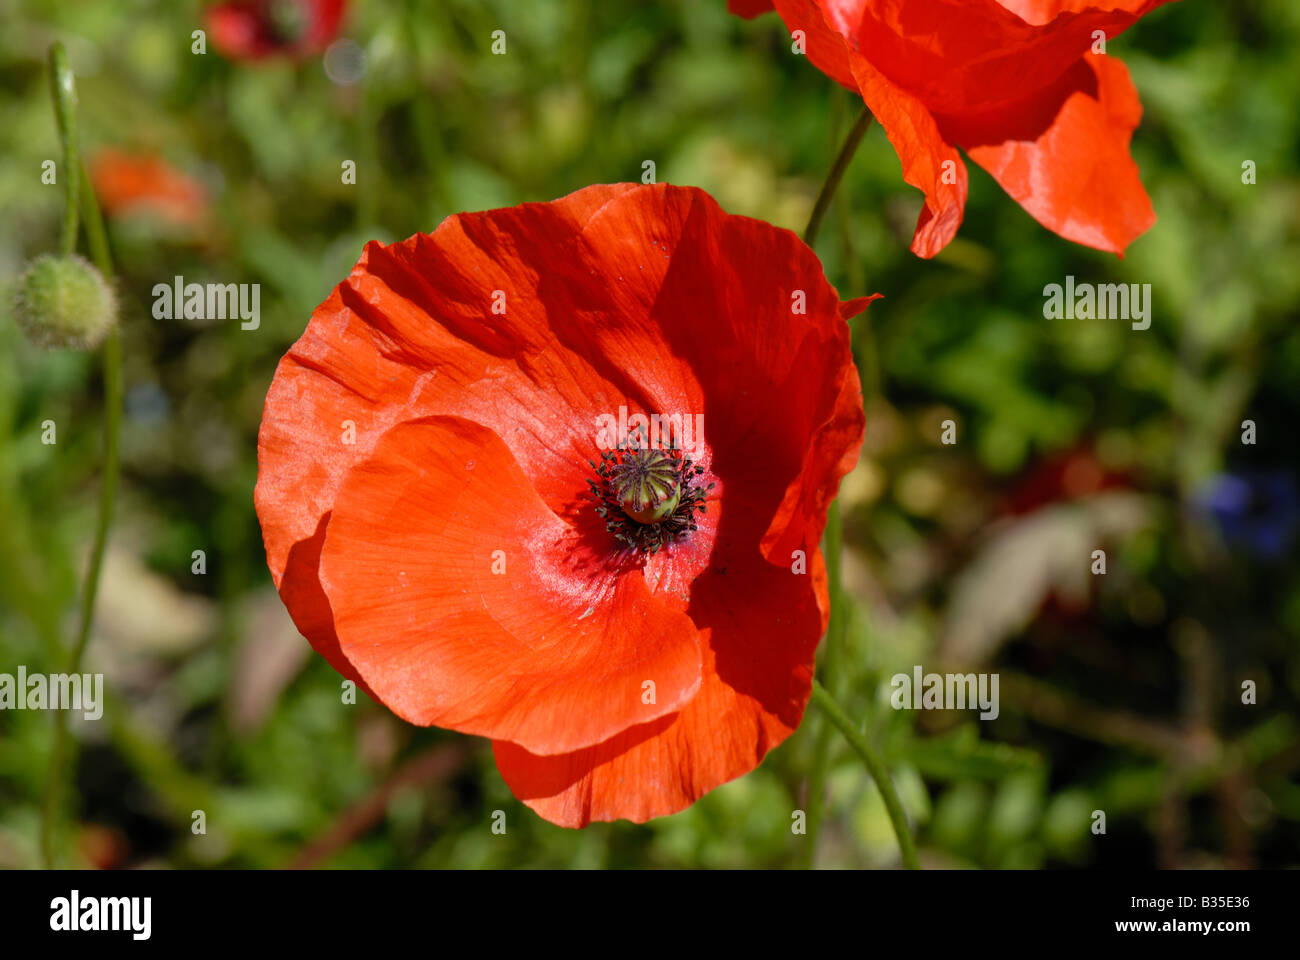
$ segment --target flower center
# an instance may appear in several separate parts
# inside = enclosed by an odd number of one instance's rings
[[[635,434],[620,444],[617,450],[603,453],[600,465],[589,461],[598,478],[588,481],[598,513],[605,521],[607,531],[638,552],[655,554],[667,544],[683,539],[697,527],[694,514],[706,512],[705,497],[714,484],[703,487],[697,482],[704,468],[695,464],[675,445],[670,449],[649,449],[644,434]]]
[[[680,501],[681,481],[676,460],[666,451],[639,451],[630,451],[612,466],[608,478],[608,485],[625,514],[632,519],[644,524],[658,523],[673,512]]]

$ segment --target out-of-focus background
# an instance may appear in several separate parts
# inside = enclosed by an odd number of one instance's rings
[[[337,675],[296,633],[271,585],[252,504],[260,407],[277,361],[370,239],[400,239],[457,212],[555,198],[591,183],[640,179],[650,159],[660,181],[703,186],[728,210],[799,230],[859,103],[795,54],[775,15],[748,22],[727,15],[723,0],[352,2],[333,53],[249,61],[190,50],[204,5],[156,0],[73,3],[0,1],[0,673],[62,670],[99,495],[102,382],[96,355],[37,351],[17,333],[7,303],[26,260],[57,247],[63,187],[41,184],[42,161],[60,157],[44,59],[51,41],[63,40],[78,79],[82,151],[106,207],[123,311],[126,387],[122,491],[86,669],[105,673],[110,696],[102,721],[72,723],[79,742],[68,841],[72,862],[94,866],[777,867],[804,863],[806,839],[791,833],[822,727],[815,714],[755,771],[669,819],[568,831],[547,824],[511,798],[483,740],[409,726],[369,700],[342,706]],[[927,865],[1000,868],[1300,866],[1300,495],[1296,474],[1300,387],[1300,6],[1290,0],[1166,5],[1108,46],[1132,70],[1146,113],[1132,148],[1160,220],[1121,260],[1068,243],[1040,227],[972,163],[970,201],[959,239],[930,263],[906,252],[920,203],[878,127],[868,131],[818,243],[829,276],[843,296],[884,293],[855,327],[859,364],[871,395],[863,460],[843,484],[851,607],[844,670],[828,681],[891,763]],[[53,719],[49,712],[0,711],[0,867],[33,867]],[[897,848],[880,798],[855,757],[834,737],[820,866],[892,866]],[[998,673],[1001,715],[892,710],[889,678],[916,665]],[[261,284],[261,324],[153,319],[151,288],[180,274],[188,281]],[[1043,287],[1066,279],[1152,284],[1151,329],[1116,320],[1045,320]],[[1106,550],[1106,575],[1091,574],[1093,549]],[[508,811],[505,836],[489,829],[495,809]],[[957,444],[938,442],[946,419],[956,422]],[[357,162],[357,184],[341,183],[343,161]],[[505,30],[506,54],[492,55],[493,30]],[[192,811],[206,812],[206,834],[192,833]]]

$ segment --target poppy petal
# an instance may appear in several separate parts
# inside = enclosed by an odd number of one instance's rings
[[[379,439],[370,458],[351,469],[338,491],[320,559],[320,581],[332,603],[341,650],[382,701],[409,722],[512,740],[537,753],[561,753],[590,745],[682,707],[698,690],[701,669],[697,632],[689,617],[654,601],[636,562],[606,563],[607,542],[551,513],[496,433],[460,418],[432,417],[399,424]],[[654,699],[645,699],[646,681],[653,681]]]
[[[854,48],[853,26],[860,18],[852,3],[838,4],[816,0],[776,0],[778,12],[791,29],[804,29],[807,34],[807,53],[814,65],[841,84],[858,92],[885,132],[900,160],[904,180],[922,191],[925,199],[910,248],[923,258],[933,257],[954,237],[961,224],[967,192],[967,171],[958,151],[944,139],[933,116],[922,101],[894,83]]]
[[[792,35],[797,31],[802,31],[805,54],[816,68],[848,89],[856,91],[857,87],[850,64],[850,49],[844,36],[832,26],[814,0],[774,0],[774,6]]]
[[[1015,14],[1028,23],[1038,25],[1049,23],[1063,14],[1069,13],[1118,11],[1139,17],[1166,0],[1081,0],[998,0],[999,4]]]
[[[467,215],[445,221],[433,238],[420,236],[396,245],[369,244],[353,273],[316,311],[304,334],[281,361],[267,395],[259,437],[259,475],[254,497],[273,580],[302,634],[347,677],[359,678],[342,667],[331,615],[308,558],[317,557],[337,489],[352,464],[369,456],[378,437],[398,422],[434,413],[462,415],[506,429],[522,461],[532,464],[534,484],[556,505],[584,488],[592,440],[584,432],[597,412],[616,409],[623,398],[560,344],[544,336],[548,298],[536,289],[544,279],[564,271],[567,252],[561,240],[607,204],[636,185],[593,186],[550,204],[527,204],[516,217],[537,219],[536,232],[555,236],[554,249],[538,248],[551,261],[527,266],[512,255],[509,232],[499,234],[500,251],[484,235],[472,240],[464,228],[474,218],[490,222],[489,214]],[[491,315],[492,292],[509,289],[511,309],[501,318]],[[424,278],[435,272],[441,279],[437,290]]]
[[[865,419],[860,382],[856,368],[848,368],[842,377],[837,401],[831,414],[818,428],[808,449],[797,480],[788,487],[781,504],[763,536],[762,551],[769,560],[779,565],[789,563],[795,550],[802,549],[806,554],[817,547],[823,532],[827,512],[837,493],[840,481],[856,464],[864,437]]]
[[[904,180],[922,191],[925,198],[911,245],[912,252],[923,258],[933,257],[954,238],[962,222],[968,190],[968,173],[959,152],[945,140],[934,117],[921,101],[891,82],[863,57],[853,53],[850,60],[853,73],[864,101],[884,130],[900,160]]]
[[[653,723],[636,726],[597,746],[559,756],[538,756],[511,742],[494,741],[497,766],[515,796],[545,819],[565,827],[581,827],[590,822],[623,819],[639,822],[680,811],[710,790],[753,769],[771,749],[783,742],[800,722],[810,694],[815,647],[820,634],[821,615],[809,577],[769,565],[751,551],[748,561],[701,575],[692,598],[691,616],[705,631],[704,677],[700,690],[682,711]]]
[[[329,517],[328,513],[322,517],[314,535],[295,544],[288,553],[280,590],[282,599],[297,629],[330,664],[347,679],[355,683],[372,699],[379,699],[341,650],[335,629],[332,608],[318,578],[319,561]]]
[[[987,116],[973,124],[972,141],[961,141],[971,159],[986,169],[1019,204],[1044,226],[1071,241],[1122,255],[1127,246],[1155,223],[1156,216],[1128,147],[1143,110],[1125,64],[1114,58],[1088,54],[1067,76],[1067,90],[1050,89],[1036,104],[1024,104],[998,118]],[[1021,131],[1023,139],[995,140],[1045,108],[1055,116],[1041,133]]]
[[[816,255],[794,234],[745,217],[728,215],[702,190],[676,188],[645,193],[638,197],[639,214],[654,233],[638,240],[624,204],[612,204],[586,224],[583,240],[615,257],[617,327],[596,331],[588,350],[641,386],[649,409],[701,412],[708,451],[703,461],[722,487],[722,498],[743,503],[769,523],[792,486],[811,482],[801,476],[823,425],[835,417],[846,370],[856,379],[838,293],[827,283]],[[670,252],[645,258],[643,250],[653,243]],[[824,390],[805,389],[809,383],[825,384]]]
[[[816,0],[829,23],[846,38],[849,48],[870,60],[886,77],[937,113],[952,114],[1022,98],[1028,88],[1049,86],[1095,45],[1098,34],[1112,40],[1148,12],[1170,0],[1116,3],[1007,4],[996,0],[927,0],[913,3],[896,0]],[[1055,17],[1044,22],[1026,22],[1011,6],[1036,18],[1058,7]]]

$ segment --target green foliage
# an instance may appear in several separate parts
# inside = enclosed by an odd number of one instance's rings
[[[334,86],[318,61],[238,64],[189,52],[199,3],[73,3],[7,3],[0,38],[0,200],[7,226],[0,234],[0,669],[56,670],[67,642],[98,492],[101,382],[91,356],[38,351],[19,336],[8,306],[24,262],[57,246],[62,187],[40,185],[41,162],[60,156],[43,61],[50,40],[63,39],[78,79],[82,152],[114,147],[154,154],[205,186],[213,208],[202,230],[141,215],[111,220],[126,371],[123,490],[89,664],[112,675],[112,721],[84,735],[73,806],[81,862],[270,868],[301,861],[333,867],[786,867],[803,861],[791,813],[803,808],[819,717],[812,717],[758,769],[670,819],[566,831],[542,821],[509,794],[483,741],[408,726],[368,700],[340,707],[340,678],[299,639],[271,587],[252,503],[260,406],[278,360],[369,240],[402,238],[459,211],[556,198],[591,183],[638,179],[650,159],[661,181],[703,186],[728,210],[799,231],[858,104],[791,50],[778,20],[728,17],[723,0],[640,3],[375,0],[354,4],[347,31],[367,53],[363,84]],[[1295,714],[1300,695],[1300,563],[1233,553],[1193,507],[1212,474],[1260,466],[1295,472],[1300,396],[1300,113],[1300,14],[1291,0],[1166,6],[1109,46],[1131,69],[1146,111],[1132,148],[1160,220],[1120,261],[1044,231],[972,163],[969,209],[958,240],[932,262],[906,251],[920,205],[879,127],[872,127],[840,188],[817,251],[842,296],[885,293],[854,326],[870,415],[864,459],[843,485],[851,623],[837,694],[890,763],[926,865],[1008,868],[1300,863]],[[977,669],[1002,675],[1000,716],[891,709],[889,678],[954,656],[965,582],[1008,604],[982,628]],[[32,866],[52,724],[44,712],[0,712],[0,866]],[[821,866],[894,865],[898,854],[881,797],[845,744],[833,740]],[[262,284],[261,329],[153,319],[151,287],[176,276]],[[1044,320],[1043,287],[1066,277],[1153,285],[1151,330],[1109,320]],[[1108,551],[1108,575],[1081,578],[1001,562],[997,544],[1070,544],[1082,529]],[[1081,454],[1142,504],[1134,523],[1104,520],[1113,501],[1063,509],[1077,495],[1046,468],[1064,454]],[[1239,423],[1257,420],[1259,445],[1241,446]],[[487,53],[495,28],[509,32],[507,56]],[[938,423],[957,421],[958,444],[941,446]],[[1241,681],[1257,682],[1258,704],[1241,704]],[[342,161],[357,162],[357,185],[340,182]],[[193,811],[206,812],[207,834],[191,833]],[[192,573],[194,549],[206,550],[207,573]],[[41,443],[45,421],[58,424],[57,444]],[[1242,162],[1256,163],[1257,183],[1242,184]],[[1107,834],[1091,832],[1096,810],[1107,814]]]

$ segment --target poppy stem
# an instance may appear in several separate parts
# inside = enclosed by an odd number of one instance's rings
[[[79,629],[64,670],[69,675],[80,674],[80,665],[89,640],[108,533],[113,517],[119,469],[119,439],[123,401],[123,367],[120,334],[115,327],[104,342],[102,355],[105,397],[104,458],[98,524],[81,601]],[[75,112],[64,112],[66,105],[59,102],[65,98],[75,105],[75,85],[60,43],[51,48],[50,61],[56,72],[55,101],[65,153],[65,176],[68,182],[67,193],[73,211],[65,216],[65,254],[75,250],[78,186],[92,261],[107,281],[113,278],[113,265],[100,209],[92,185],[81,166],[76,143]],[[42,810],[41,851],[46,868],[56,867],[57,835],[65,770],[72,767],[76,748],[69,736],[67,710],[54,711],[55,732]],[[68,247],[69,225],[72,244]]]
[[[809,247],[813,247],[823,220],[829,208],[831,201],[856,150],[873,118],[871,111],[864,105],[862,110],[845,140],[821,188],[803,235],[803,240]]]
[[[57,125],[63,147],[63,168],[60,172],[64,179],[65,191],[65,211],[61,242],[61,253],[66,256],[73,253],[76,245],[78,224],[78,191],[80,184],[76,117],[77,102],[74,76],[68,64],[65,48],[60,41],[50,47],[48,58],[52,95]]]
[[[903,865],[908,869],[920,869],[914,842],[899,796],[885,765],[853,722],[828,691],[814,679],[811,699],[842,734],[861,759],[880,791],[898,840]]]

